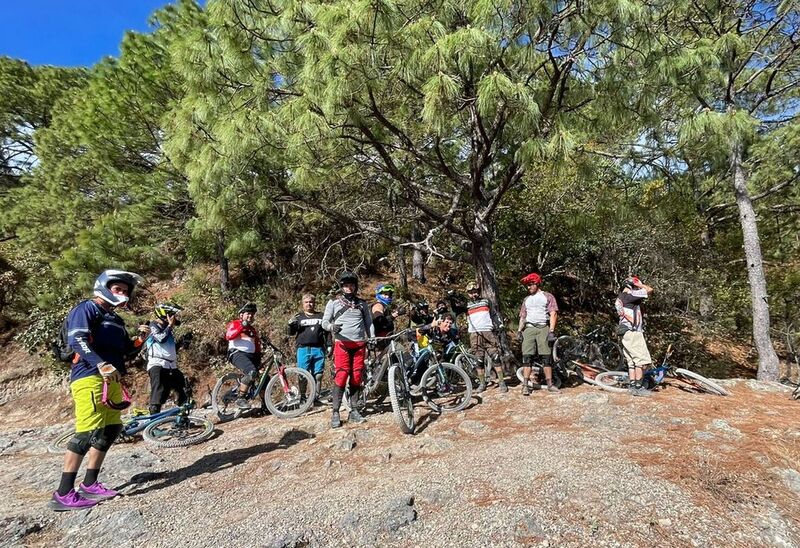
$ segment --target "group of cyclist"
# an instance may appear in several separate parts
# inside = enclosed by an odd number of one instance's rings
[[[131,272],[107,269],[95,280],[94,298],[77,304],[69,313],[66,323],[68,345],[73,351],[70,384],[76,418],[75,435],[69,443],[59,485],[49,504],[56,511],[87,508],[119,494],[97,479],[106,453],[122,430],[121,412],[131,401],[120,382],[127,360],[145,349],[151,386],[150,413],[158,413],[173,389],[180,405],[186,398],[184,377],[177,366],[177,350],[181,345],[173,333],[181,308],[173,303],[159,303],[155,309],[155,320],[139,326],[138,336],[130,339],[123,320],[114,310],[126,306],[142,278]],[[287,334],[295,337],[297,365],[312,373],[320,393],[326,356],[333,357],[333,375],[331,428],[341,427],[340,407],[347,388],[351,399],[348,422],[365,422],[356,405],[363,387],[368,340],[386,337],[394,332],[396,320],[407,312],[394,306],[395,287],[388,283],[377,285],[372,306],[358,295],[358,277],[352,272],[343,272],[338,279],[339,292],[327,302],[323,313],[316,312],[316,298],[311,294],[302,295],[302,310],[287,323]],[[495,363],[499,393],[509,392],[499,357],[498,331],[504,327],[498,314],[475,281],[466,285],[466,302],[452,294],[436,302],[433,312],[426,300],[417,302],[408,316],[416,337],[415,348],[431,344],[440,349],[452,348],[459,339],[456,317],[465,314],[471,354],[479,360],[477,393],[487,390],[485,363]],[[520,280],[529,292],[520,307],[518,336],[522,347],[522,395],[529,396],[532,367],[536,360],[541,363],[547,392],[558,392],[553,382],[551,345],[554,341],[559,309],[554,295],[540,289],[541,275],[532,272]],[[631,394],[642,396],[650,394],[641,384],[643,372],[652,363],[643,334],[644,325],[641,304],[654,290],[635,277],[626,279],[616,301],[620,333],[632,383]],[[254,324],[257,306],[248,302],[226,326],[225,337],[228,342],[228,361],[242,372],[237,405],[243,408],[250,406],[245,396],[258,373],[261,361],[261,339]],[[77,490],[74,486],[80,464],[88,454],[86,473]],[[411,384],[418,383],[423,367],[411,372]]]

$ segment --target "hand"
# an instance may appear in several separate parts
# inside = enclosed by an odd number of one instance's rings
[[[326,354],[328,357],[332,356],[333,352],[333,348],[332,346],[328,346],[326,349]]]
[[[550,330],[548,333],[547,338],[548,343],[552,344],[553,343],[557,340],[557,336],[555,335],[554,331]]]
[[[97,366],[100,373],[103,378],[105,382],[120,382],[120,375],[116,368],[111,364],[107,362],[102,362]]]
[[[524,339],[523,338],[523,332],[522,330],[518,330],[517,333],[517,338],[520,340]]]
[[[149,325],[145,324],[140,324],[138,327],[138,331],[141,337],[146,337],[150,335],[150,329]]]
[[[248,327],[250,324],[251,323],[246,320],[242,320],[241,323],[242,327]]]
[[[176,322],[176,316],[174,315],[170,315],[172,316],[168,316],[168,318],[167,322],[169,327],[174,327],[174,326]]]
[[[335,324],[335,323],[330,325],[330,332],[334,334],[337,334],[341,332],[342,328],[341,324]]]

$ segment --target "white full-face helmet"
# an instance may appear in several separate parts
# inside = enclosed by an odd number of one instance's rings
[[[94,295],[103,300],[112,306],[116,307],[125,305],[133,295],[136,285],[144,283],[144,279],[137,274],[130,272],[118,270],[105,270],[97,278],[94,285]],[[111,292],[110,287],[114,283],[123,283],[127,285],[129,289],[129,296],[117,295]]]

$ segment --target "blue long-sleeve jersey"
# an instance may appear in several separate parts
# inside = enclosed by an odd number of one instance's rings
[[[111,363],[122,375],[126,372],[125,365],[125,356],[134,349],[134,344],[129,337],[123,319],[113,311],[106,311],[93,301],[89,300],[80,303],[71,310],[67,318],[68,344],[77,355],[77,359],[72,365],[70,382],[99,373],[97,366],[103,362]]]

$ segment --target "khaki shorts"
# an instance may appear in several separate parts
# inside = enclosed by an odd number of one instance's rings
[[[622,344],[626,360],[629,367],[641,367],[651,364],[652,360],[642,332],[628,331],[622,336]]]
[[[484,332],[474,332],[469,334],[470,344],[470,353],[483,362],[487,353],[494,358],[497,353],[497,339],[495,335],[492,331],[488,331]]]
[[[538,327],[528,323],[523,332],[522,351],[522,356],[532,356],[536,355],[543,356],[547,356],[551,354],[550,348],[547,339],[549,332],[549,326]]]

